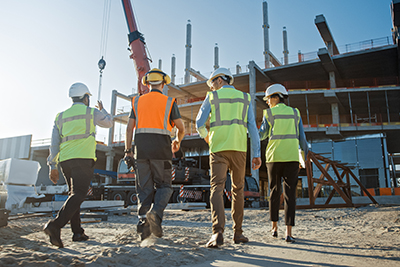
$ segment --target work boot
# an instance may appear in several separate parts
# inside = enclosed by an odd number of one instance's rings
[[[137,232],[140,236],[142,241],[147,238],[151,235],[150,226],[149,222],[145,219],[147,218],[141,218],[143,219],[139,219],[139,221],[137,225]]]
[[[235,244],[244,243],[250,242],[249,241],[249,239],[242,234],[234,234],[233,240]]]
[[[163,234],[162,232],[161,221],[162,221],[155,211],[151,210],[152,211],[147,212],[146,216],[150,226],[150,230],[152,234],[153,234],[157,237],[161,238]]]
[[[44,227],[43,230],[50,238],[50,243],[54,245],[60,247],[58,248],[62,248],[64,247],[60,237],[61,229],[60,227],[56,226],[54,222],[51,220],[49,220]]]
[[[222,232],[218,232],[218,233],[213,234],[210,239],[206,245],[206,248],[218,248],[218,246],[223,245],[224,239],[223,241],[223,236]]]
[[[87,241],[89,239],[89,235],[88,237],[84,232],[81,234],[73,234],[72,241],[78,242],[83,241]]]

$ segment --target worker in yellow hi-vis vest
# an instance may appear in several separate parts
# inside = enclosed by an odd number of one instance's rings
[[[97,109],[89,107],[91,93],[84,83],[74,83],[69,90],[69,95],[72,99],[73,105],[63,112],[57,114],[53,128],[50,150],[50,154],[47,160],[50,170],[50,180],[55,184],[59,181],[59,176],[58,165],[60,165],[61,169],[69,190],[69,196],[60,210],[57,216],[54,220],[50,220],[44,227],[44,231],[50,238],[52,244],[61,248],[63,244],[60,237],[61,228],[64,227],[70,220],[71,228],[73,234],[72,241],[86,241],[89,237],[84,233],[84,229],[81,227],[80,212],[80,206],[86,197],[94,171],[94,165],[96,158],[95,152],[96,152],[95,125],[106,128],[112,127],[113,123],[112,117],[105,110],[101,101],[97,101]]]
[[[229,168],[232,184],[232,198],[233,240],[236,243],[245,243],[249,241],[243,234],[242,226],[244,209],[244,191],[247,144],[247,132],[249,132],[251,141],[252,153],[252,166],[253,170],[257,169],[261,166],[260,149],[260,143],[259,138],[249,94],[238,90],[233,87],[233,77],[230,71],[225,68],[218,68],[211,75],[207,83],[211,90],[207,95],[200,109],[196,119],[196,125],[199,135],[209,144],[210,154],[209,158],[211,175],[210,179],[211,191],[210,200],[212,220],[212,229],[213,235],[205,247],[215,248],[223,244],[223,234],[225,223],[225,215],[223,199],[223,192]],[[210,129],[208,132],[205,125],[209,117],[210,119]]]
[[[306,159],[308,151],[308,147],[299,110],[285,105],[284,99],[288,97],[288,93],[285,87],[280,84],[273,84],[266,89],[264,99],[271,108],[264,110],[264,114],[262,124],[259,130],[260,140],[269,139],[266,149],[266,164],[268,175],[270,190],[269,208],[270,218],[272,222],[272,237],[278,237],[278,231],[279,210],[281,190],[281,178],[283,181],[284,207],[285,207],[286,241],[291,242],[296,241],[292,235],[292,227],[295,223],[296,189],[298,179],[299,163],[300,160],[299,145],[303,151]]]

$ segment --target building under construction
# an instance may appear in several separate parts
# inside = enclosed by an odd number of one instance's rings
[[[284,53],[282,63],[269,51],[267,2],[263,3],[264,54],[265,64],[261,67],[251,60],[243,72],[239,66],[234,71],[234,88],[250,94],[257,125],[261,125],[263,110],[268,107],[262,99],[267,86],[274,83],[283,84],[289,91],[288,105],[300,109],[307,139],[311,146],[311,150],[333,160],[349,164],[366,188],[387,188],[400,186],[395,168],[400,162],[400,43],[399,39],[400,13],[400,1],[392,0],[393,37],[367,41],[346,47],[344,51],[340,51],[334,40],[334,32],[330,31],[327,21],[323,15],[316,15],[314,22],[326,46],[321,48],[314,56],[298,54],[298,61],[289,65],[287,46],[286,29],[283,30],[283,41]],[[171,74],[172,82],[165,89],[165,93],[177,99],[180,112],[185,123],[187,135],[182,142],[182,147],[185,157],[197,158],[202,168],[208,169],[208,146],[197,134],[195,128],[195,117],[209,89],[206,83],[206,78],[190,66],[191,40],[191,25],[189,20],[187,25],[186,52],[184,84],[175,84],[175,57],[172,58]],[[124,143],[114,142],[115,128],[109,131],[108,145],[98,145],[96,168],[116,171],[119,160],[123,157]],[[31,150],[30,159],[39,161],[42,166],[39,176],[39,183],[49,179],[45,160],[48,154],[48,146],[38,146]],[[111,110],[115,122],[126,124],[128,119],[128,113],[116,114],[117,101],[130,101],[132,97],[113,91]],[[247,172],[260,181],[261,190],[266,197],[267,177],[265,165],[255,172],[251,170],[248,156]],[[215,46],[215,68],[219,67],[218,56],[219,47]],[[361,193],[355,182],[352,190],[356,195]],[[262,143],[262,152],[263,162],[266,143]],[[315,178],[320,175],[319,170],[313,170]],[[303,187],[307,187],[306,179],[303,179]],[[191,77],[195,78],[196,82],[191,82]]]

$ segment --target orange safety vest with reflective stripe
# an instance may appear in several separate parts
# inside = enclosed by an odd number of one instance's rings
[[[150,92],[142,96],[138,96],[132,99],[132,107],[134,111],[136,117],[135,134],[144,133],[152,133],[166,135],[170,135],[172,129],[175,124],[170,120],[170,116],[172,109],[173,103],[175,102],[175,98],[168,97],[158,92]]]

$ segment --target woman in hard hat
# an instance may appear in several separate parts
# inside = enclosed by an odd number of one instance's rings
[[[296,186],[297,186],[300,157],[299,152],[299,145],[303,151],[306,158],[308,151],[308,147],[299,110],[285,105],[284,101],[288,96],[286,88],[280,84],[273,84],[266,89],[264,99],[271,108],[264,110],[262,125],[259,130],[260,140],[269,139],[266,149],[266,164],[268,175],[270,190],[269,208],[270,210],[270,219],[272,222],[272,237],[278,237],[278,231],[279,210],[281,190],[281,180],[283,180],[284,208],[285,212],[286,235],[285,242],[295,242],[292,233],[292,228],[295,224]]]

